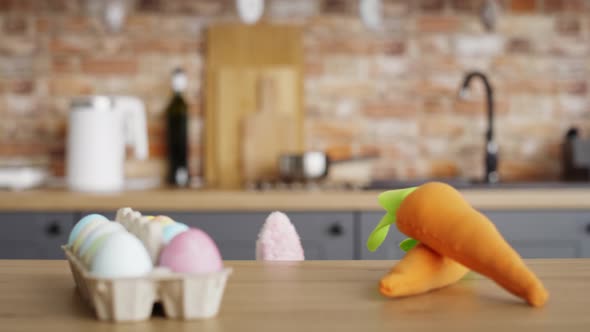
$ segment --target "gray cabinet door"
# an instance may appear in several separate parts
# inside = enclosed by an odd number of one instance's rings
[[[359,219],[360,227],[359,245],[358,248],[360,252],[358,256],[362,259],[371,260],[394,259],[399,259],[404,256],[404,252],[399,247],[400,242],[407,238],[404,234],[400,233],[394,224],[391,226],[387,237],[380,247],[375,252],[371,252],[367,249],[366,244],[368,237],[384,215],[385,211],[381,212],[362,212]]]
[[[494,222],[498,229],[510,244],[525,258],[569,258],[590,257],[590,211],[550,211],[546,212],[536,211],[483,211]]]
[[[224,259],[233,260],[250,260],[255,259],[255,251],[257,236],[268,214],[264,213],[162,213],[180,222],[186,223],[190,226],[200,228],[207,232],[216,242]],[[298,233],[302,240],[306,259],[312,260],[321,259],[354,259],[353,213],[331,213],[288,213],[289,217],[295,226]]]
[[[569,258],[590,257],[590,211],[483,211],[494,223],[500,232],[523,258]],[[360,259],[400,259],[405,254],[399,249],[398,244],[407,237],[400,233],[395,227],[391,227],[388,237],[377,251],[372,253],[366,248],[366,240],[384,213],[378,212],[360,213]]]
[[[65,257],[60,245],[66,244],[69,233],[74,223],[74,215],[66,213],[0,213],[0,225],[2,225],[2,230],[0,233],[0,259],[64,259]]]

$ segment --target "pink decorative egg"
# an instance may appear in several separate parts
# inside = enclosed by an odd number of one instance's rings
[[[223,267],[222,259],[217,246],[208,234],[201,230],[195,228],[192,228],[179,234],[172,239],[162,250],[159,261],[160,265],[168,268],[175,272],[182,273],[200,274],[220,271]]]

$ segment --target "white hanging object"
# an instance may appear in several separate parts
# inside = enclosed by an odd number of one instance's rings
[[[111,0],[106,2],[104,10],[104,19],[109,30],[115,32],[120,31],[127,15],[127,8],[126,4],[124,0]]]
[[[361,19],[366,26],[371,29],[376,30],[380,28],[382,23],[382,0],[361,0],[359,4],[359,8]]]
[[[238,13],[242,21],[247,24],[253,24],[257,22],[261,17],[264,11],[264,0],[236,0],[236,2]]]
[[[486,31],[494,31],[498,18],[500,14],[501,8],[496,0],[486,0],[481,8],[480,13],[480,18],[483,25]]]

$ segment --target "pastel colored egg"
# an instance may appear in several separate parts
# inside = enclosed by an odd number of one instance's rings
[[[112,278],[139,277],[149,273],[153,267],[150,257],[146,249],[137,237],[127,232],[116,232],[109,235],[97,250],[90,264],[90,270],[92,274],[98,277]]]
[[[93,229],[83,241],[77,252],[74,253],[78,255],[78,257],[82,257],[90,247],[95,240],[100,236],[104,234],[108,234],[117,231],[125,231],[124,227],[118,222],[107,222],[109,223],[104,223],[100,225]]]
[[[93,260],[96,253],[104,244],[107,239],[116,232],[112,232],[114,233],[109,233],[103,234],[97,237],[92,243],[86,251],[80,258],[82,262],[85,266],[89,268]]]
[[[183,223],[179,223],[175,222],[164,227],[162,233],[163,242],[166,244],[170,242],[175,236],[189,229],[189,227]]]
[[[208,234],[201,230],[195,228],[191,228],[174,237],[163,249],[160,256],[160,265],[166,267],[175,272],[181,273],[200,274],[220,271],[223,267],[222,259],[217,246]]]
[[[111,221],[98,218],[92,220],[85,225],[79,233],[77,237],[74,241],[72,247],[72,249],[74,253],[78,252],[79,248],[88,234],[97,227],[102,224],[107,223],[111,223],[109,222]]]
[[[166,216],[160,216],[162,215],[154,217],[151,221],[154,222],[158,222],[162,224],[163,225],[169,225],[174,223],[176,222],[172,219]]]
[[[93,220],[100,219],[105,221],[109,220],[105,217],[99,214],[91,214],[84,217],[78,221],[71,231],[68,240],[68,245],[71,246],[78,236],[80,232],[87,224]]]

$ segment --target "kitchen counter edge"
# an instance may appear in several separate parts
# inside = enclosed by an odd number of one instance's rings
[[[260,211],[265,212],[273,210],[294,211],[383,211],[377,202],[377,197],[381,191],[235,191],[172,189],[159,189],[143,191],[128,191],[120,193],[102,194],[81,193],[63,190],[37,190],[17,192],[0,192],[0,211],[109,211],[128,206],[138,210],[153,211]],[[590,210],[590,188],[557,188],[553,189],[477,189],[461,190],[462,195],[476,208],[483,210]]]

